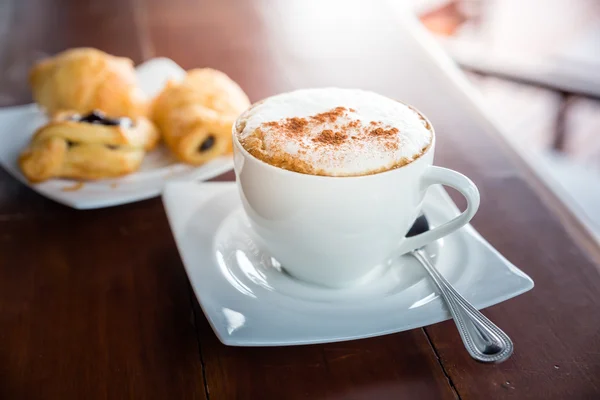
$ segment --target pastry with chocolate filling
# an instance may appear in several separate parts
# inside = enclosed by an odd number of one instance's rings
[[[143,117],[134,119],[124,118],[110,118],[97,110],[83,116],[72,112],[60,113],[50,122],[36,131],[28,147],[19,157],[19,167],[30,182],[40,182],[53,178],[68,178],[88,180],[117,177],[132,173],[138,169],[146,152],[154,148],[159,140],[158,130],[151,121]]]
[[[100,109],[110,117],[126,116],[132,118],[146,115],[148,111],[148,100],[138,85],[132,59],[113,56],[99,50],[91,48],[76,48],[65,51],[36,63],[30,71],[29,80],[34,100],[51,116],[62,111],[75,111],[82,114],[88,113],[95,109]]]
[[[232,125],[239,114],[249,107],[250,103],[248,98],[242,89],[224,73],[210,68],[189,70],[185,78],[180,82],[170,81],[155,100],[153,106],[152,117],[159,128],[166,144],[178,159],[184,162],[195,165],[201,164],[232,150]]]

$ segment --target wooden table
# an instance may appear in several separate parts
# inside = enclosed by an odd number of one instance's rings
[[[481,189],[483,205],[472,223],[495,247],[536,281],[535,290],[484,311],[516,340],[515,356],[501,365],[483,366],[470,360],[451,321],[374,339],[331,344],[282,348],[233,348],[219,344],[193,296],[168,226],[160,199],[100,210],[75,211],[41,197],[0,170],[0,399],[184,399],[292,399],[296,398],[375,399],[600,399],[600,250],[573,217],[540,182],[502,139],[484,131],[474,138],[460,131],[447,131],[439,144],[439,163],[468,174]],[[168,56],[186,68],[207,65],[224,70],[245,88],[253,100],[296,87],[314,85],[362,56],[350,46],[341,50],[294,47],[316,40],[325,44],[360,27],[364,33],[359,48],[377,44],[383,35],[393,35],[397,21],[385,2],[365,2],[364,13],[371,18],[344,14],[340,7],[353,2],[313,1],[309,10],[303,1],[231,0],[113,0],[95,1],[59,0],[4,0],[0,2],[0,103],[6,106],[30,102],[25,74],[33,60],[69,47],[88,45],[141,61],[156,56]],[[378,72],[377,65],[388,60],[374,58],[364,76],[351,77],[359,84],[378,82],[393,85],[396,77]],[[293,41],[311,32],[311,24],[331,24],[342,14],[348,22],[339,24],[310,41]],[[402,54],[387,54],[398,62]],[[284,31],[283,24],[299,24]],[[233,179],[231,172],[220,179]]]

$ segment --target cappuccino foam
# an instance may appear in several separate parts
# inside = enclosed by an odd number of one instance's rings
[[[427,150],[432,141],[433,133],[427,120],[409,106],[372,92],[355,89],[329,88],[297,90],[268,98],[254,105],[237,120],[235,132],[241,145],[254,156],[274,166],[306,174],[334,176],[352,176],[372,174],[403,166],[415,160]]]

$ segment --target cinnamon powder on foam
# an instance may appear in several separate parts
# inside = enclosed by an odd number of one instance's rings
[[[281,135],[290,139],[305,137],[309,135],[311,128],[315,128],[321,125],[333,125],[335,129],[324,129],[316,136],[310,140],[319,146],[341,146],[349,140],[356,141],[368,140],[369,137],[375,138],[382,143],[386,150],[392,151],[398,148],[399,143],[396,137],[400,130],[395,127],[384,127],[380,122],[372,121],[366,126],[360,120],[352,120],[342,124],[338,123],[340,118],[357,111],[353,108],[337,107],[328,111],[304,118],[298,117],[287,118],[280,121],[267,122],[261,125],[267,128],[276,129]],[[254,134],[242,140],[242,145],[254,156],[272,165],[297,172],[316,175],[329,175],[323,171],[317,169],[305,161],[284,152],[267,153],[264,141],[264,136],[259,127]],[[301,141],[295,141],[300,145],[299,154],[305,154],[310,149]],[[391,168],[399,167],[410,162],[412,160],[404,160]],[[390,169],[390,166],[377,171],[369,171],[368,174],[380,172]],[[345,132],[352,131],[354,134],[350,136]]]

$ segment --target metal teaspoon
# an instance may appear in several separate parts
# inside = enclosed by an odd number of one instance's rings
[[[513,352],[513,344],[510,337],[462,297],[431,263],[424,248],[414,250],[410,253],[420,262],[427,271],[437,287],[441,296],[447,305],[454,320],[467,351],[475,360],[485,363],[500,363],[509,358]],[[428,231],[430,226],[424,214],[420,214],[406,236],[410,237]]]

